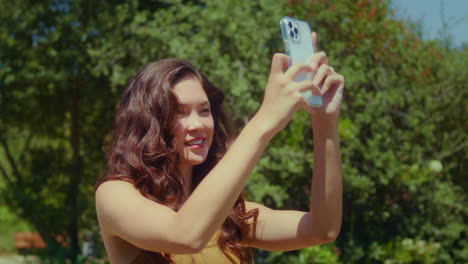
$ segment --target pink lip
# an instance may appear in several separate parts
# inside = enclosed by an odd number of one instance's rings
[[[185,146],[186,146],[193,149],[199,149],[203,148],[205,142],[205,138],[201,137],[197,137],[185,142]],[[199,144],[191,144],[189,143],[194,142],[196,141],[203,141]]]

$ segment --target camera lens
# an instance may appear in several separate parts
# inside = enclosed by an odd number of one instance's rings
[[[289,33],[292,38],[294,38],[294,34],[293,31],[289,31],[291,32]]]
[[[288,25],[291,29],[292,27],[292,23],[290,22],[288,22]]]
[[[295,26],[294,31],[294,33],[297,34],[298,32],[298,30]]]

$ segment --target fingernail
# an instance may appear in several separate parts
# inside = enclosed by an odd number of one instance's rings
[[[310,66],[315,70],[317,66],[317,63],[314,61],[312,61]]]

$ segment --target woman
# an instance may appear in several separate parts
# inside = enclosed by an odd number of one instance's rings
[[[113,142],[108,150],[108,173],[98,184],[96,192],[96,208],[104,243],[111,263],[248,263],[254,260],[249,247],[280,251],[294,250],[321,244],[334,240],[339,233],[341,222],[341,197],[342,193],[341,164],[337,131],[339,112],[343,91],[344,78],[329,67],[325,52],[313,54],[309,64],[294,64],[288,69],[289,57],[283,54],[274,54],[263,102],[259,110],[234,141],[230,142],[230,129],[222,108],[223,93],[187,61],[168,59],[147,65],[132,78],[123,94],[117,114]],[[302,108],[310,114],[313,127],[315,160],[310,212],[272,210],[260,204],[244,201],[240,194],[252,170],[271,138],[285,127],[296,111]],[[311,108],[300,93],[309,90],[323,97],[323,107]],[[292,81],[302,72],[316,72],[314,79],[301,82]]]

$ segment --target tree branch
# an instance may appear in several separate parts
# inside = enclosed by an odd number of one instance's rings
[[[440,154],[439,154],[437,158],[440,160],[444,159],[450,156],[467,147],[468,145],[468,143],[466,142],[462,143],[456,145],[459,145],[453,149],[449,150],[451,151],[446,151]]]
[[[3,176],[9,185],[12,185],[12,182],[6,171],[3,166],[0,165],[0,171]]]
[[[22,183],[22,179],[21,174],[20,174],[12,155],[8,147],[8,145],[5,139],[1,139],[1,142],[3,146],[8,160],[12,169],[13,169],[13,173],[15,176],[17,180],[17,183]]]
[[[32,140],[32,134],[30,134],[25,143],[22,151],[21,152],[20,156],[18,160],[22,163],[26,162],[25,161],[25,154],[29,151],[29,147]]]

